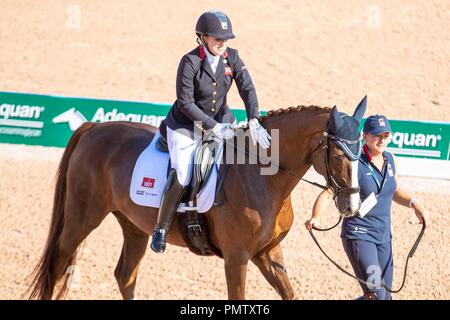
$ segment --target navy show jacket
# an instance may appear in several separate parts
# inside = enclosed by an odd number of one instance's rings
[[[227,104],[227,94],[234,79],[241,97],[244,102],[248,119],[255,118],[260,118],[259,107],[256,92],[249,73],[246,67],[235,49],[228,48],[220,59],[215,74],[212,70],[205,53],[204,48],[200,46],[183,56],[177,70],[176,89],[177,98],[160,127],[161,133],[165,136],[166,126],[174,130],[181,128],[194,132],[194,121],[200,121],[199,129],[204,130],[212,129],[218,123],[233,123],[235,119]]]

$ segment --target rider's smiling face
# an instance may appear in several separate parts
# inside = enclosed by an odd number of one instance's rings
[[[228,40],[221,40],[211,36],[204,36],[203,38],[210,52],[214,55],[223,55],[228,46]]]

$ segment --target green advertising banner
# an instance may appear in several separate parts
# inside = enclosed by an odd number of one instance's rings
[[[427,122],[415,121],[406,121],[392,120],[390,122],[393,132],[392,140],[388,147],[388,150],[399,156],[425,158],[430,159],[449,160],[450,140],[450,123]]]
[[[46,95],[27,94],[7,92],[0,92],[0,143],[9,143],[35,145],[65,147],[73,132],[85,121],[99,122],[112,121],[123,121],[142,122],[158,126],[165,117],[171,106],[170,104],[161,104],[125,101],[91,99]],[[389,150],[399,156],[408,157],[445,160],[449,160],[450,134],[450,123],[445,123],[414,121],[391,120],[393,135]],[[232,110],[239,123],[246,120],[245,110]]]
[[[0,92],[0,142],[22,144],[65,147],[73,132],[85,121],[99,122],[114,121],[144,122],[157,127],[166,116],[171,106],[167,104],[160,104],[124,101],[92,99],[18,93]],[[246,117],[245,110],[232,110],[238,121],[244,121]]]

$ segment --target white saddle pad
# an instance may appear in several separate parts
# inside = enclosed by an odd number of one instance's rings
[[[167,175],[169,159],[169,153],[159,151],[156,147],[156,142],[160,135],[159,130],[150,144],[139,156],[134,167],[130,187],[130,196],[133,202],[139,205],[148,207],[159,208],[164,187],[167,180]],[[195,210],[200,213],[207,212],[212,206],[214,201],[218,169],[215,163],[209,178],[205,186],[201,189],[196,198],[196,206],[193,205],[193,201],[186,203],[181,203],[177,211],[182,212],[191,210]]]

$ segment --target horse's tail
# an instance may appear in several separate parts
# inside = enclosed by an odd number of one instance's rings
[[[66,186],[68,166],[70,158],[78,143],[82,135],[92,128],[97,123],[91,122],[86,122],[74,132],[65,149],[57,173],[57,179],[54,197],[52,217],[47,240],[45,248],[38,263],[30,277],[33,277],[30,285],[25,294],[27,294],[31,291],[29,299],[37,298],[40,299],[51,299],[53,294],[53,288],[58,279],[52,279],[53,274],[52,270],[57,248],[58,240],[62,232],[64,224],[64,211],[66,196]],[[66,277],[62,286],[57,294],[57,298],[63,297],[67,290],[67,283],[68,277]],[[75,262],[76,253],[75,253],[67,265],[71,265]]]

